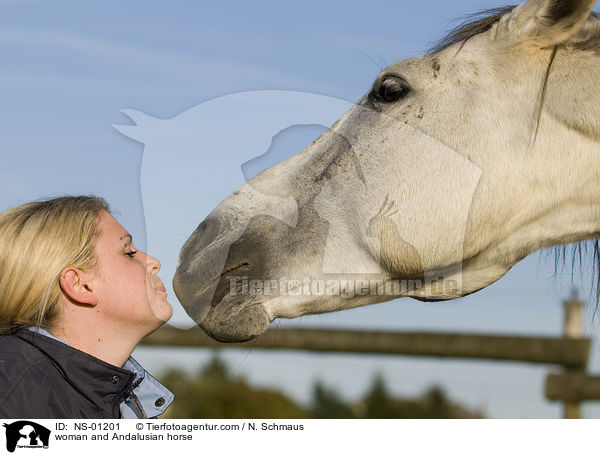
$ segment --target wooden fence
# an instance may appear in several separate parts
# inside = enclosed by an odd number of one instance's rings
[[[315,329],[269,329],[257,339],[244,343],[223,344],[212,340],[199,329],[182,330],[171,327],[164,327],[145,338],[141,344],[166,346],[223,348],[234,347],[257,349],[284,349],[320,352],[447,357],[512,361],[563,366],[563,373],[548,374],[544,393],[548,399],[564,402],[564,418],[580,418],[580,403],[589,400],[600,400],[600,376],[586,375],[590,350],[591,340],[583,337],[583,304],[575,300],[567,300],[565,305],[564,337],[527,337],[429,332],[394,332]]]

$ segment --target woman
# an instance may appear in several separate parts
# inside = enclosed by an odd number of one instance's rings
[[[172,313],[164,286],[158,276],[160,261],[135,249],[131,236],[112,216],[107,203],[102,198],[79,196],[29,203],[0,213],[0,418],[151,418],[162,414],[173,399],[173,395],[141,367],[130,355],[139,341],[167,321]]]

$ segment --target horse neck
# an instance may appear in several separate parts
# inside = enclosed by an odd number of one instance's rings
[[[528,214],[518,221],[519,225],[511,226],[507,230],[518,233],[512,241],[521,247],[513,249],[521,257],[539,249],[558,245],[562,245],[600,237],[600,141],[589,137],[580,130],[573,128],[546,112],[542,117],[542,122],[536,146],[532,152],[533,165],[529,167],[527,179],[529,184],[523,188],[521,210]]]

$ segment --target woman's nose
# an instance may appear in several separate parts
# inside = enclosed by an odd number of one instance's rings
[[[161,265],[160,261],[152,256],[148,255],[146,255],[146,265],[149,272],[153,274],[157,274],[161,267]]]

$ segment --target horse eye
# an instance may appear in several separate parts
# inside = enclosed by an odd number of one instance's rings
[[[381,82],[378,90],[377,95],[379,99],[385,102],[393,102],[398,100],[404,97],[409,93],[409,89],[406,83],[400,79],[395,77],[389,77]]]

